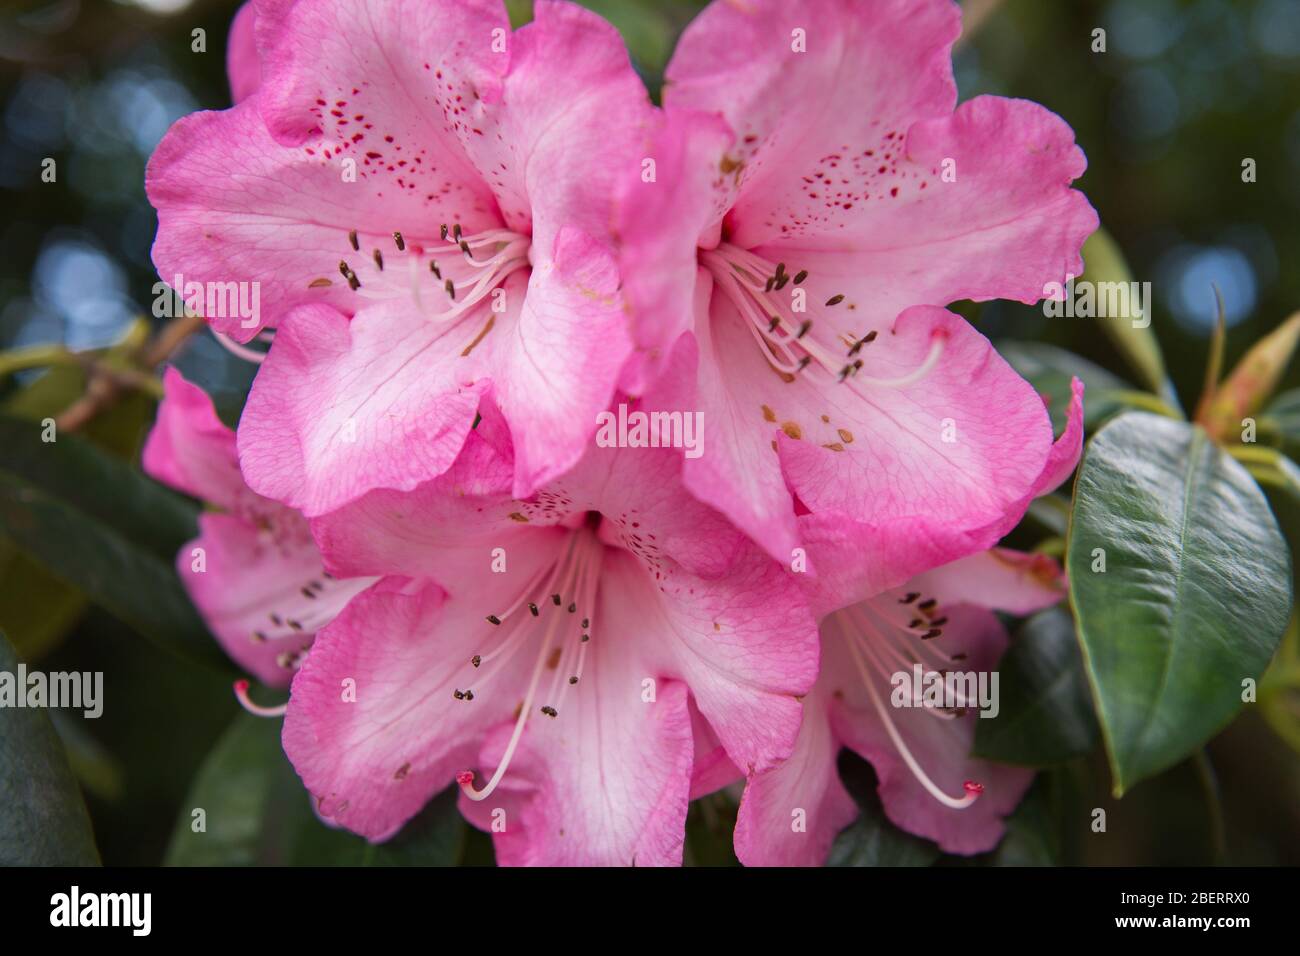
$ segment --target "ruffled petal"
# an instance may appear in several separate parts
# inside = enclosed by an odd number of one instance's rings
[[[234,432],[219,420],[209,396],[199,387],[189,382],[172,366],[163,375],[164,398],[159,405],[157,419],[147,438],[142,457],[142,468],[153,478],[191,496],[227,509],[233,509],[252,497],[240,473]]]
[[[458,366],[469,332],[443,326],[399,306],[386,304],[370,307],[351,321],[328,306],[307,306],[292,313],[280,329],[250,393],[238,434],[240,463],[251,488],[312,516],[335,510],[375,488],[410,489],[445,472],[454,462],[473,424],[484,384]]]

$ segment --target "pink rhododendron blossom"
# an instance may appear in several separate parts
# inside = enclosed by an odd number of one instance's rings
[[[515,493],[528,494],[578,461],[631,350],[611,233],[614,186],[639,165],[652,106],[614,27],[574,4],[539,0],[534,22],[512,34],[501,0],[259,0],[240,14],[229,45],[233,109],[192,114],[175,124],[149,162],[146,187],[160,218],[153,259],[162,277],[205,284],[208,320],[219,334],[243,343],[274,326],[275,339],[250,395],[238,439],[243,470],[253,489],[312,515],[328,512],[374,488],[411,489],[448,469],[475,420],[481,396],[490,387],[515,436]],[[219,293],[227,283],[257,283],[259,315],[232,314]]]
[[[962,699],[951,709],[894,706],[892,676],[921,668],[922,680],[954,670],[976,675],[994,670],[1007,644],[1007,634],[992,609],[1023,615],[1057,603],[1064,593],[1060,569],[1052,559],[998,548],[971,555],[879,592],[862,591],[883,581],[879,559],[861,554],[869,549],[820,515],[801,517],[813,557],[829,572],[805,583],[821,623],[822,659],[818,683],[807,697],[798,741],[790,759],[773,771],[750,776],[738,818],[735,837],[736,853],[746,864],[813,865],[823,863],[835,835],[855,818],[858,809],[837,777],[836,760],[841,747],[848,746],[875,766],[884,813],[899,827],[929,839],[950,853],[973,854],[994,848],[1004,833],[1003,818],[1016,807],[1033,777],[1030,771],[970,758],[978,703]],[[1050,492],[1070,475],[1082,454],[1083,385],[1075,379],[1067,423],[1036,493]],[[795,807],[806,811],[806,832],[793,832],[789,824]],[[710,764],[714,783],[727,783],[726,770]]]
[[[231,658],[267,685],[287,687],[316,631],[330,621],[353,596],[372,583],[373,579],[337,580],[326,571],[303,516],[248,489],[241,476],[235,451],[235,434],[218,419],[209,396],[171,367],[164,376],[164,396],[143,453],[143,468],[155,479],[218,508],[199,515],[200,537],[184,546],[177,557],[178,574],[198,610]]]
[[[951,710],[927,706],[917,697],[908,708],[894,706],[894,674],[911,675],[918,664],[927,678],[949,672],[984,673],[994,670],[1008,642],[1005,630],[990,608],[1024,614],[1056,603],[1063,595],[1056,564],[1049,558],[995,550],[968,557],[923,575],[907,585],[831,614],[822,623],[822,673],[805,702],[805,716],[793,755],[775,771],[751,777],[742,801],[735,834],[736,853],[746,865],[815,865],[823,863],[836,834],[855,819],[859,811],[837,776],[839,748],[849,747],[874,765],[884,812],[898,827],[932,840],[948,853],[973,854],[993,849],[1004,834],[1003,818],[1015,808],[1034,777],[1031,770],[994,764],[970,756],[980,702],[962,697]],[[791,813],[797,807],[806,811],[807,832],[791,832]]]
[[[1031,496],[1052,451],[1049,420],[1036,394],[965,321],[939,307],[960,299],[1040,300],[1046,283],[1081,273],[1080,247],[1098,223],[1093,209],[1070,185],[1086,164],[1066,123],[1036,103],[985,96],[957,106],[949,48],[959,32],[959,9],[951,0],[716,0],[687,28],[668,68],[664,99],[667,116],[654,149],[658,176],[629,183],[621,201],[622,246],[637,349],[622,382],[657,407],[702,409],[709,453],[685,463],[685,483],[783,560],[800,541],[792,502],[857,523],[867,535],[918,539],[930,567],[994,544]],[[683,356],[692,374],[663,376],[675,355]]]
[[[340,574],[388,574],[322,631],[293,684],[284,730],[285,749],[325,816],[373,839],[385,839],[454,779],[462,785],[462,810],[475,824],[493,832],[499,861],[508,864],[679,864],[688,798],[739,766],[757,774],[773,768],[790,752],[800,724],[799,697],[810,689],[818,669],[815,622],[798,583],[719,515],[680,488],[680,458],[669,450],[592,449],[573,471],[524,501],[512,497],[510,450],[494,417],[486,414],[451,471],[411,493],[376,491],[312,524],[329,567]],[[354,680],[356,697],[348,701],[339,688]]]

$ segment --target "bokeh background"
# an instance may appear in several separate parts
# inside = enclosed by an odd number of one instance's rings
[[[1223,296],[1228,364],[1300,305],[1300,0],[967,0],[970,32],[955,56],[961,98],[989,92],[1037,100],[1066,118],[1090,164],[1080,183],[1137,278],[1154,286],[1153,324],[1184,406],[1196,401],[1216,312],[1213,287]],[[226,33],[237,4],[226,0],[3,0],[0,19],[0,351],[57,342],[79,351],[138,341],[148,333],[155,275],[148,255],[157,223],[142,189],[145,161],[171,122],[191,111],[229,106],[224,67]],[[163,653],[0,539],[0,624],[25,658],[46,670],[103,670],[108,704],[99,721],[58,713],[56,722],[88,801],[103,861],[112,865],[161,863],[199,765],[237,713],[226,675]],[[1206,753],[1113,801],[1103,759],[1081,762],[1044,775],[1001,861],[1103,864],[1300,864],[1300,763],[1282,738],[1249,707]],[[1055,342],[1132,381],[1132,373],[1089,319],[1045,319],[1040,309],[994,302],[962,309],[990,338]],[[676,36],[702,5],[694,0],[588,0],[623,31],[637,67],[656,97]],[[200,333],[171,355],[187,377],[207,387],[228,419],[236,419],[252,370]],[[3,411],[50,415],[76,398],[84,384],[80,368],[21,371],[0,381]],[[147,393],[124,396],[84,430],[91,439],[133,461],[154,411]],[[727,831],[735,803],[721,794],[692,809],[688,862],[729,862]],[[486,837],[460,835],[461,862],[491,862]],[[1093,807],[1108,809],[1108,834],[1092,835],[1086,826]],[[529,16],[529,2],[509,3],[516,23]],[[1257,182],[1242,182],[1242,161],[1257,164]],[[44,159],[57,162],[55,183],[40,178]],[[1092,51],[1096,28],[1106,30],[1106,53]],[[206,52],[192,50],[195,29],[205,30]],[[869,777],[869,768],[846,765],[845,771]]]

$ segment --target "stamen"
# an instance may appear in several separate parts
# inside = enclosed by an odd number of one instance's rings
[[[214,329],[213,334],[217,341],[225,348],[233,354],[244,360],[260,365],[265,359],[266,354],[249,348],[236,342],[223,333],[218,332]]]
[[[836,615],[833,619],[847,645],[861,680],[875,709],[896,749],[913,776],[936,801],[952,809],[961,810],[973,804],[983,791],[983,787],[967,780],[962,797],[954,797],[945,792],[929,777],[907,745],[891,716],[875,686],[876,676],[869,672],[868,660],[885,681],[889,681],[888,668],[874,656],[877,650],[889,647],[889,640],[869,621],[864,613],[854,614]],[[870,643],[866,636],[849,626],[849,622],[862,626],[877,639]],[[919,595],[909,593],[906,597],[915,600]]]
[[[503,777],[512,759],[533,708],[533,703],[538,682],[545,665],[556,622],[562,619],[554,616],[548,625],[535,663],[522,707],[506,749],[495,771],[484,788],[477,791],[473,786],[473,774],[467,770],[457,776],[457,781],[460,785],[465,796],[471,800],[480,801],[485,799],[493,793]]]
[[[535,601],[525,600],[528,594],[537,593],[537,583],[545,576],[540,593],[550,595],[552,607],[561,609],[565,607],[564,594],[573,594],[577,599],[568,603],[569,613],[547,611],[547,619],[530,680],[510,739],[495,771],[481,790],[474,789],[474,772],[464,771],[455,778],[468,798],[481,801],[492,793],[506,772],[530,715],[534,710],[554,719],[558,718],[568,689],[579,682],[587,646],[574,640],[575,631],[570,614],[576,612],[577,606],[589,602],[594,606],[603,546],[594,533],[585,529],[573,533],[563,557],[546,572],[537,575],[515,607],[527,606],[531,617],[541,617],[541,610]],[[511,653],[526,640],[532,629],[530,617],[512,619],[508,614],[501,617],[517,623],[516,632],[507,639]],[[551,702],[535,708],[543,669],[557,670],[549,691],[543,699]],[[490,654],[477,655],[470,661],[476,668],[507,651],[503,644]],[[479,684],[479,689],[498,672],[498,668]],[[561,628],[567,628],[570,636],[564,637]],[[583,618],[584,627],[590,620]]]
[[[815,362],[822,373],[865,398],[865,387],[901,389],[912,385],[929,375],[942,356],[946,336],[941,331],[934,334],[927,356],[916,370],[894,378],[880,378],[862,373],[863,360],[856,358],[864,346],[876,340],[878,332],[872,329],[860,337],[843,335],[838,338],[847,352],[847,358],[832,345],[818,340],[813,319],[801,319],[781,314],[789,305],[774,295],[792,281],[798,286],[808,278],[808,269],[800,269],[793,277],[786,271],[785,263],[778,263],[774,270],[759,255],[726,242],[716,248],[700,252],[700,262],[712,272],[720,288],[737,308],[764,356],[774,370],[786,377],[801,373]],[[826,299],[823,308],[832,308],[844,302],[847,297],[841,292]]]
[[[276,706],[266,707],[255,704],[248,695],[249,683],[248,679],[240,679],[235,681],[233,687],[236,698],[242,707],[249,713],[255,716],[271,718],[283,716],[287,709],[287,703]]]

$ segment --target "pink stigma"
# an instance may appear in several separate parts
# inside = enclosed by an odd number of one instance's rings
[[[456,775],[456,782],[463,787],[471,785],[475,777],[474,773],[471,771],[462,771]]]
[[[972,780],[964,781],[963,788],[967,794],[979,795],[984,792],[984,787],[982,784]]]

